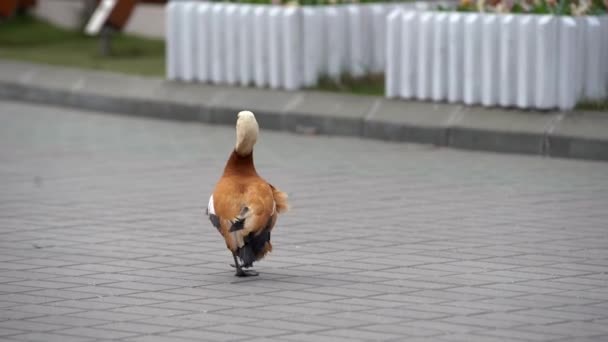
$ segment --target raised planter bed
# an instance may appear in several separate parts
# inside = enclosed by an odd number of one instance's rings
[[[461,102],[468,105],[514,107],[547,110],[558,108],[562,110],[572,109],[578,101],[585,99],[602,99],[607,96],[608,84],[608,16],[589,16],[575,17],[569,16],[434,12],[418,12],[395,10],[387,18],[387,40],[386,97],[454,102]]]
[[[386,17],[393,9],[424,10],[438,4],[429,2],[404,2],[319,6],[283,6],[185,1],[173,1],[167,5],[167,78],[171,80],[263,87],[292,90],[316,85],[321,76],[329,76],[337,79],[345,72],[354,77],[384,72],[385,64]]]

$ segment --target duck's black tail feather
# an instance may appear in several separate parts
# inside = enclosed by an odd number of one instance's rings
[[[238,250],[238,254],[243,263],[242,267],[251,267],[253,262],[257,260],[257,256],[263,251],[266,243],[270,241],[270,229],[265,229],[258,234],[252,233],[247,236],[244,240],[245,243],[243,247]]]

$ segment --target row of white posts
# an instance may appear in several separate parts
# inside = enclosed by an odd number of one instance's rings
[[[294,90],[315,85],[322,76],[338,78],[345,73],[355,77],[378,73],[386,74],[386,97],[455,102],[496,106],[547,109],[572,109],[580,99],[604,99],[608,91],[608,16],[579,18],[535,15],[504,15],[425,11],[438,3],[396,3],[364,5],[310,6],[279,6],[189,1],[172,1],[167,6],[167,77],[171,80],[261,87]]]
[[[383,73],[385,65],[386,16],[394,9],[425,10],[434,4],[429,2],[411,3],[393,3],[361,5],[309,6],[281,6],[202,2],[198,1],[172,1],[167,6],[167,77],[172,80],[207,82],[222,84],[278,88],[292,90],[316,85],[321,76],[337,78],[346,73],[356,77],[371,73]]]
[[[444,12],[413,12],[396,10],[387,17],[387,41],[386,96],[410,99],[457,102],[474,105],[546,109],[558,108],[564,110],[572,109],[580,99],[604,99],[608,93],[608,17],[591,16],[578,18],[543,15],[509,15],[448,13]]]

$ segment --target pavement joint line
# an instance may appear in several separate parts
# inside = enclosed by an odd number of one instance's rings
[[[444,126],[449,127],[453,126],[459,122],[464,118],[465,114],[464,106],[460,105],[457,105],[450,113],[448,117],[445,121]]]
[[[297,95],[292,98],[283,108],[281,111],[281,114],[288,112],[292,110],[298,106],[304,99],[304,94],[300,93],[297,94]]]
[[[541,154],[544,156],[549,156],[551,152],[551,144],[550,140],[559,124],[569,115],[571,115],[571,112],[558,112],[547,124],[543,130],[543,136],[541,148]]]
[[[71,92],[76,92],[81,89],[85,86],[86,82],[84,77],[82,77],[75,81],[74,83],[71,88],[70,87]]]
[[[364,117],[364,120],[368,121],[373,119],[378,111],[381,105],[381,101],[382,102],[380,99],[376,99],[373,103],[369,110]]]
[[[19,83],[23,84],[23,85],[27,84],[33,79],[37,72],[37,70],[28,70],[24,72],[23,72],[21,76],[19,78]]]

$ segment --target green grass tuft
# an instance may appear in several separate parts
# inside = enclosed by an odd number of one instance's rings
[[[594,101],[590,100],[586,100],[579,102],[575,108],[575,110],[599,111],[607,112],[608,114],[608,98],[607,98],[603,100],[596,100]]]
[[[160,40],[141,38],[119,33],[113,35],[111,44],[112,52],[110,56],[100,56],[99,37],[90,37],[79,31],[63,29],[30,16],[18,16],[7,21],[0,23],[0,58],[10,59],[57,65],[61,65],[149,76],[164,76],[165,64],[165,53],[164,42]]]

